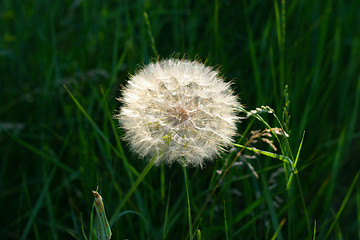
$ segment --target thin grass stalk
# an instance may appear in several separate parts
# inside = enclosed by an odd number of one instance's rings
[[[225,228],[226,240],[229,240],[229,232],[227,218],[226,212],[226,208],[225,199],[223,203],[224,205],[224,220]]]
[[[332,223],[327,232],[324,239],[328,239],[336,224],[338,224],[339,219],[344,210],[344,209],[348,202],[350,198],[351,194],[360,175],[360,170],[359,170],[356,175],[352,182],[351,186],[350,186],[344,199],[338,211],[335,216],[335,218]]]
[[[171,187],[171,181],[169,184],[169,189],[167,201],[165,216],[163,228],[163,234],[162,239],[166,239],[167,231],[168,218],[169,210],[170,195]]]
[[[357,214],[357,223],[358,229],[357,236],[358,234],[358,239],[360,239],[360,187],[358,184],[356,194],[356,198]]]
[[[57,168],[55,167],[54,166],[49,175],[45,180],[44,185],[44,186],[40,194],[37,199],[36,203],[31,210],[31,214],[27,222],[22,234],[21,238],[22,240],[27,239],[31,226],[34,224],[36,216],[38,213],[43,204],[43,201],[50,185],[52,181],[54,174]]]
[[[151,46],[153,53],[157,59],[158,55],[159,56],[157,49],[156,50],[155,40],[151,31],[151,27],[148,15],[145,11],[144,14],[143,12],[144,16],[145,22],[147,26],[147,32],[150,39]]]

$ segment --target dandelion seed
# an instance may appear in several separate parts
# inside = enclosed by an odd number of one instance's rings
[[[213,159],[231,143],[236,131],[236,123],[239,118],[236,114],[236,109],[241,106],[230,87],[230,84],[224,82],[217,70],[195,61],[172,59],[167,59],[147,65],[130,78],[127,86],[123,91],[123,97],[119,99],[123,104],[119,114],[115,116],[119,121],[121,126],[125,131],[125,136],[135,152],[144,157],[156,157],[155,165],[163,161],[170,165],[175,162],[188,166],[203,166],[205,161]]]

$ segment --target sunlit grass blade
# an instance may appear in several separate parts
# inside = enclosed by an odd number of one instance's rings
[[[97,213],[97,236],[98,240],[107,240],[111,239],[112,234],[110,226],[108,222],[102,198],[98,192],[96,191],[92,191],[92,192],[94,196],[96,213]]]
[[[290,187],[290,186],[293,176],[294,172],[295,174],[297,173],[297,169],[296,166],[299,158],[300,152],[302,147],[305,134],[305,130],[303,133],[303,135],[299,146],[296,157],[294,162],[293,169],[295,169],[295,171],[293,172],[291,172],[287,185],[286,189],[289,189]]]
[[[271,239],[272,240],[278,239],[277,238],[277,237],[279,233],[281,230],[281,229],[285,223],[286,220],[284,219],[283,218],[279,225],[277,231],[276,231]]]
[[[201,231],[199,228],[197,231],[197,240],[201,240]]]

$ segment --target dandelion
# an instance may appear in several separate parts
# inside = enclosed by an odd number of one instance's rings
[[[236,108],[241,106],[230,87],[230,84],[224,82],[217,70],[195,61],[172,59],[167,59],[147,65],[130,78],[126,87],[123,91],[123,98],[117,99],[123,103],[120,113],[116,116],[125,132],[125,137],[135,151],[142,157],[149,156],[155,158],[156,165],[163,161],[170,165],[176,161],[185,166],[204,166],[206,160],[212,160],[231,143],[236,132],[236,122],[239,118],[236,114]]]

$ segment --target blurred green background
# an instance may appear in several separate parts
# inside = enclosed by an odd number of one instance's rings
[[[215,170],[224,169],[224,160],[219,160],[202,170],[190,169],[191,204],[194,218],[200,213],[200,220],[196,225],[201,231],[203,239],[271,239],[279,228],[278,239],[311,239],[315,231],[317,239],[360,239],[360,187],[357,178],[360,165],[360,129],[359,125],[360,75],[360,9],[357,1],[326,0],[318,1],[250,1],[246,0],[182,1],[113,1],[69,0],[59,1],[1,0],[0,5],[0,233],[1,239],[84,239],[84,235],[93,240],[95,236],[92,226],[93,202],[91,191],[99,187],[109,218],[146,163],[128,150],[128,145],[121,140],[122,132],[112,117],[121,104],[114,99],[120,96],[120,86],[144,63],[156,58],[157,52],[161,58],[186,55],[189,59],[198,59],[212,66],[219,66],[226,81],[232,80],[235,91],[248,110],[264,105],[269,105],[288,128],[292,153],[296,155],[304,130],[306,131],[298,165],[299,172],[289,192],[285,190],[286,180],[281,171],[283,165],[277,160],[261,157],[251,162],[261,179],[255,178],[247,167],[231,168],[204,211],[199,212],[220,176]],[[123,210],[127,210],[113,226],[113,239],[185,239],[188,230],[182,171],[178,166],[163,166],[151,170]],[[244,119],[239,126],[240,135],[250,129],[265,128],[260,124]],[[88,115],[84,115],[65,89],[65,85]],[[278,126],[271,116],[263,116],[273,127]],[[271,177],[279,178],[274,188],[269,187]],[[235,154],[229,153],[222,159],[233,159]]]

